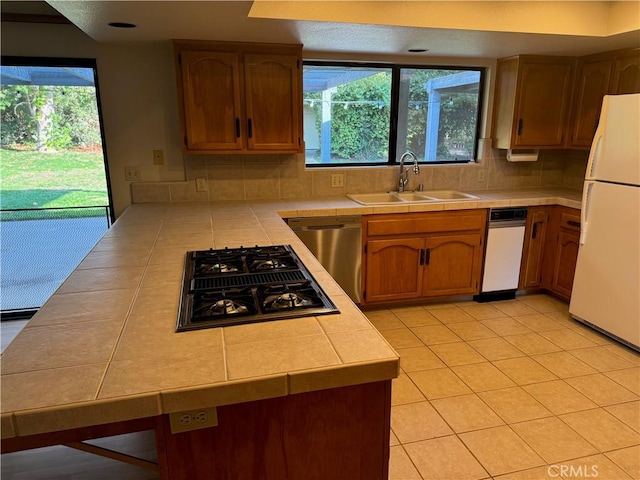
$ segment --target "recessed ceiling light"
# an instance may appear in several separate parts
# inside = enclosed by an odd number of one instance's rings
[[[130,23],[124,22],[112,22],[108,24],[108,25],[115,28],[126,28],[124,29],[131,28],[136,28],[136,25]]]
[[[429,49],[419,48],[411,48],[413,49],[408,49],[408,52],[413,53],[423,53],[429,51]]]

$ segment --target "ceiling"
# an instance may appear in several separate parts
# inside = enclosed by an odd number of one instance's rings
[[[233,1],[88,1],[49,0],[42,8],[53,8],[97,42],[154,42],[175,39],[192,39],[261,42],[302,43],[306,52],[318,52],[317,58],[323,58],[322,52],[331,52],[335,57],[364,54],[374,59],[376,55],[407,55],[407,49],[424,47],[429,52],[416,54],[431,57],[481,57],[498,58],[516,54],[580,55],[588,53],[640,46],[640,1],[440,1],[308,1],[239,0]],[[3,13],[25,3],[32,7],[45,2],[24,2],[2,1]],[[109,27],[108,22],[128,22],[137,25],[133,30]]]

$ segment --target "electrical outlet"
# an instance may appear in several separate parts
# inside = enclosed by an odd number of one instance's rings
[[[207,183],[205,178],[200,177],[195,179],[196,183],[196,190],[199,192],[206,192],[207,190]]]
[[[135,166],[126,166],[124,167],[125,175],[125,179],[126,181],[137,182],[141,181],[141,179],[139,167]]]
[[[478,171],[477,180],[479,182],[484,182],[485,180],[485,171],[486,170],[482,169]]]
[[[341,174],[332,174],[331,177],[331,187],[334,188],[339,188],[344,186],[344,174],[340,173]]]
[[[212,427],[217,426],[217,412],[215,407],[210,408],[205,408],[196,410],[173,413],[169,414],[170,425],[172,433],[177,433]]]
[[[159,149],[155,149],[157,150],[153,150],[153,161],[154,165],[163,165],[164,163],[164,157],[163,150]]]

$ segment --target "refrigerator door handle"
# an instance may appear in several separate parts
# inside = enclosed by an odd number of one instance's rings
[[[604,137],[603,133],[597,130],[592,144],[589,156],[588,161],[586,172],[586,180],[591,180],[595,178],[598,161],[600,154],[601,144]]]
[[[580,227],[581,227],[579,244],[582,245],[586,243],[588,228],[588,224],[589,208],[591,199],[591,195],[595,182],[593,181],[585,181],[584,189],[582,198],[581,213],[581,218]]]

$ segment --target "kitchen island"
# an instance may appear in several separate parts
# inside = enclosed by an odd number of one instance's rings
[[[391,380],[398,375],[398,356],[283,221],[282,217],[346,214],[363,214],[549,204],[579,207],[580,191],[562,189],[481,192],[477,201],[416,205],[364,207],[344,197],[298,201],[148,204],[131,205],[7,349],[2,358],[2,444],[4,452],[148,429],[155,430],[158,441],[159,467],[162,478],[208,478],[233,474],[241,478],[387,478]],[[185,251],[259,244],[289,244],[342,313],[179,333],[174,333]],[[204,412],[219,425],[182,433],[172,433],[172,420]]]

